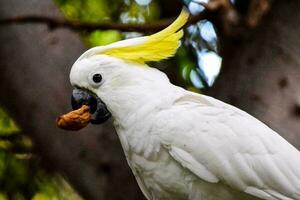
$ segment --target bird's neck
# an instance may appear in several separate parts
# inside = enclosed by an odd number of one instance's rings
[[[167,106],[172,102],[173,97],[177,93],[173,91],[176,87],[169,82],[169,80],[165,74],[156,69],[148,67],[128,67],[113,81],[114,89],[109,91],[109,95],[102,97],[108,108],[112,114],[115,121],[119,124],[123,126],[130,126],[138,120],[146,117],[149,113],[154,112]]]
[[[143,145],[143,142],[152,142],[149,134],[151,127],[155,121],[155,115],[161,111],[170,108],[183,90],[171,84],[166,75],[156,69],[151,68],[131,67],[120,73],[118,77],[113,80],[114,87],[113,90],[109,89],[106,96],[101,96],[101,92],[99,95],[106,104],[113,117],[115,127],[118,133],[124,149],[125,151],[130,147],[137,150],[139,145],[146,147],[148,145]]]
[[[143,86],[143,84],[132,87],[116,91],[116,97],[108,103],[108,108],[110,109],[115,122],[122,126],[127,127],[131,126],[140,120],[144,120],[152,114],[164,109],[168,108],[172,103],[175,98],[176,94],[174,91],[173,85],[169,84],[168,86],[157,85],[153,85]]]
[[[152,153],[148,155],[143,155],[147,152],[158,152],[158,150],[153,151],[148,149],[151,147],[159,149],[161,145],[156,143],[156,141],[151,132],[151,128],[154,124],[158,113],[163,110],[170,108],[179,95],[178,88],[168,82],[168,85],[161,84],[159,85],[143,85],[141,84],[127,90],[121,91],[115,91],[117,95],[122,93],[124,94],[108,103],[108,107],[111,111],[114,120],[114,124],[125,152],[134,152],[145,157],[149,157],[153,156]]]

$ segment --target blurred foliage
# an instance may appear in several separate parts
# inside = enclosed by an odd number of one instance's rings
[[[2,109],[0,109],[0,135],[14,134],[15,133],[19,131],[16,125],[13,120],[10,119]]]
[[[20,134],[19,130],[13,121],[5,113],[1,108],[0,111],[0,200],[25,200],[29,199],[40,200],[65,200],[70,199],[75,200],[80,198],[64,180],[59,175],[48,172],[41,168],[39,158],[31,153],[33,148],[31,140],[26,136]]]
[[[176,62],[174,67],[174,62],[167,63],[167,66],[173,67],[175,69],[179,69],[178,73],[180,78],[174,83],[180,85],[192,90],[197,91],[201,88],[211,86],[219,72],[220,64],[220,59],[217,54],[217,37],[212,24],[206,21],[201,21],[197,24],[192,26],[187,30],[186,39],[183,46],[178,52],[176,56]],[[84,22],[105,22],[116,21],[124,23],[136,23],[140,24],[159,19],[160,13],[160,5],[163,1],[147,0],[117,0],[112,3],[107,0],[54,0],[61,10],[67,19],[78,20]],[[110,44],[125,38],[141,36],[141,33],[126,33],[115,30],[109,30],[105,31],[97,30],[90,33],[82,32],[82,38],[85,44],[90,47]],[[193,4],[190,9],[192,13],[194,13],[202,10],[200,5]],[[207,63],[213,59],[208,60],[205,56],[206,53],[210,53],[210,58],[215,57],[215,63]],[[206,65],[213,65],[210,69],[206,70],[209,66]]]
[[[186,38],[182,48],[178,52],[175,59],[178,62],[163,62],[169,67],[171,67],[178,71],[179,76],[174,80],[171,79],[175,84],[180,85],[188,89],[199,92],[199,89],[211,86],[219,72],[221,59],[217,54],[217,37],[213,25],[207,21],[202,21],[189,27],[186,32]],[[167,2],[160,0],[114,0],[113,3],[108,0],[54,0],[54,1],[68,20],[76,20],[84,22],[112,22],[133,23],[142,24],[146,22],[154,21],[158,20],[163,11],[163,5]],[[140,36],[146,33],[135,33],[121,32],[117,30],[98,30],[91,32],[82,32],[81,35],[84,42],[88,47],[106,45],[123,39]],[[181,2],[189,6],[191,13],[196,14],[200,12],[204,9],[202,6],[191,1],[183,1]],[[167,73],[171,70],[164,70]],[[209,56],[205,55],[209,52]]]
[[[128,0],[125,1],[121,0],[116,0],[112,3],[111,1],[105,0],[53,0],[58,6],[67,19],[71,20],[75,20],[83,22],[103,22],[118,21],[124,23],[142,23],[155,20],[159,17],[159,11],[157,3],[152,1],[146,6],[140,6],[136,1]],[[82,32],[81,35],[85,44],[90,47],[104,45],[112,43],[120,40],[126,38],[131,35],[115,30],[97,30],[92,32]]]

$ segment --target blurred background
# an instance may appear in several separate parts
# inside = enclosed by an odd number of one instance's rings
[[[39,200],[82,199],[101,200],[144,199],[127,164],[111,122],[98,126],[91,125],[78,132],[69,132],[58,129],[55,124],[56,117],[71,110],[70,99],[72,89],[68,77],[70,69],[75,60],[87,49],[95,46],[104,45],[124,39],[151,34],[162,29],[171,23],[179,14],[183,6],[188,7],[192,15],[186,28],[182,44],[174,58],[157,63],[148,64],[165,72],[173,83],[194,92],[207,94],[243,109],[261,120],[298,148],[300,148],[300,58],[300,1],[294,0],[281,1],[277,0],[55,0],[1,0],[0,5],[0,167],[0,200],[12,199],[17,200],[30,199]]]

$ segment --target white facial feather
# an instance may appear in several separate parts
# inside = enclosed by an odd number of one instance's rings
[[[146,113],[153,108],[159,99],[157,97],[164,94],[166,96],[169,90],[168,89],[171,85],[166,75],[158,70],[144,65],[145,64],[137,64],[124,61],[119,59],[104,55],[97,55],[76,61],[72,68],[70,75],[71,85],[89,90],[98,95],[106,104],[109,110],[114,114],[113,116],[122,116],[134,110],[145,110]],[[101,74],[103,79],[101,84],[96,86],[93,85],[92,76],[97,73]]]

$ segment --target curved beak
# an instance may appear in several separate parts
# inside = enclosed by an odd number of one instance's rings
[[[111,114],[102,100],[93,93],[87,90],[76,88],[75,88],[72,93],[71,103],[74,110],[79,108],[83,105],[88,105],[90,108],[90,113],[92,114],[91,123],[94,124],[101,124],[107,121],[111,116]]]

